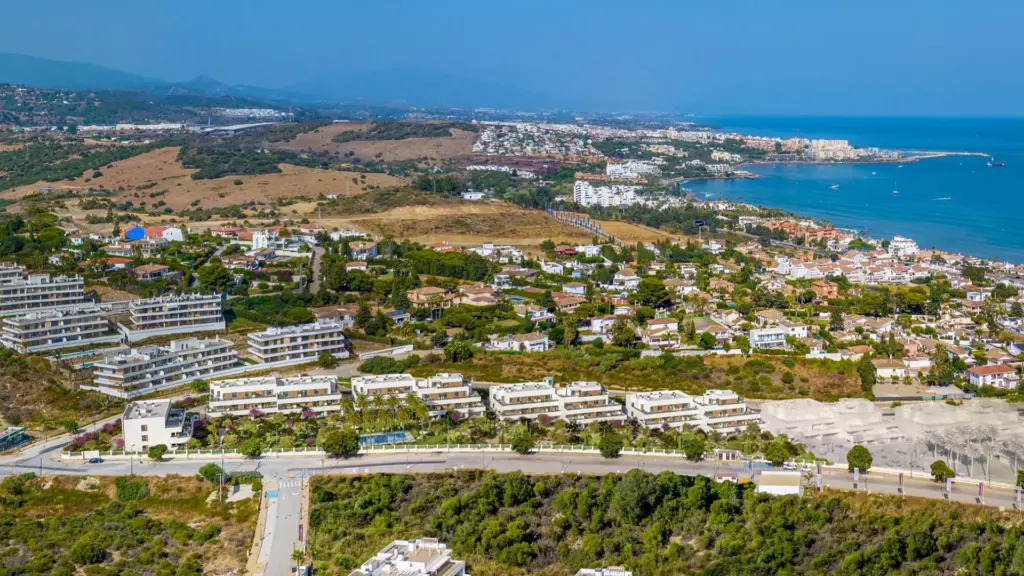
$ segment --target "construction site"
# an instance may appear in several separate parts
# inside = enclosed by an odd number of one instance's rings
[[[931,463],[943,459],[959,476],[998,482],[1015,482],[1017,469],[1024,465],[1024,426],[1018,409],[1001,399],[976,398],[955,403],[939,402],[922,402],[885,406],[862,399],[844,399],[834,403],[822,403],[808,398],[765,402],[760,407],[765,429],[775,434],[784,434],[792,440],[803,444],[818,457],[843,462],[853,445],[864,445],[873,455],[873,467],[906,469],[929,476]]]

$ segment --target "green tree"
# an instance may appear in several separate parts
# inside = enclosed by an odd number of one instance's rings
[[[514,451],[522,455],[526,455],[530,453],[535,446],[536,442],[533,434],[527,431],[525,431],[518,434],[513,438],[511,446]]]
[[[292,551],[291,558],[292,562],[297,565],[301,565],[305,562],[306,556],[302,549],[296,549]]]
[[[869,354],[863,354],[857,364],[857,368],[861,381],[862,391],[871,398],[873,395],[873,387],[876,381],[876,371]]]
[[[549,290],[545,290],[539,302],[539,306],[549,311],[552,311],[557,307],[553,299],[552,292]]]
[[[368,304],[364,301],[359,303],[354,321],[355,326],[362,329],[370,322],[371,322],[373,318],[371,310]]]
[[[152,460],[157,461],[161,461],[168,451],[168,447],[162,443],[157,445],[152,446],[148,449],[147,456]]]
[[[702,461],[707,451],[707,440],[702,436],[694,434],[683,443],[683,451],[687,459],[696,462]]]
[[[323,451],[333,457],[339,457],[348,458],[358,454],[360,447],[358,433],[351,429],[346,428],[339,430],[330,430],[323,434],[320,441],[320,446]]]
[[[627,348],[632,347],[636,339],[636,334],[633,328],[626,319],[617,319],[610,329],[612,344],[618,347]]]
[[[225,292],[229,290],[234,282],[232,273],[218,261],[214,261],[199,268],[196,275],[201,289],[207,292]]]
[[[662,280],[652,277],[646,277],[641,280],[638,285],[636,290],[630,295],[630,300],[633,304],[655,308],[661,308],[671,304],[671,299],[669,293]]]
[[[239,453],[248,458],[259,458],[263,451],[263,445],[259,438],[251,437],[253,438],[248,438],[241,442],[237,449]]]
[[[699,339],[699,346],[701,349],[708,350],[713,349],[716,345],[716,338],[709,332],[703,332]]]
[[[937,460],[931,464],[931,473],[934,481],[944,483],[947,479],[955,477],[954,471],[949,467],[945,461],[941,460]]]
[[[843,330],[844,326],[843,314],[840,310],[835,310],[830,314],[829,329],[834,332],[838,332]]]
[[[453,363],[458,363],[472,359],[474,354],[472,346],[467,341],[460,339],[456,339],[447,344],[444,348],[444,354],[446,361]]]
[[[210,387],[209,382],[203,379],[194,379],[190,384],[191,389],[198,394],[203,394],[209,392]]]
[[[320,368],[325,369],[331,369],[336,367],[338,363],[338,358],[331,353],[326,351],[322,351],[318,356],[317,364]]]
[[[789,453],[781,442],[774,442],[764,451],[764,456],[773,466],[777,467],[783,465],[789,457]]]
[[[601,434],[598,444],[598,448],[603,457],[610,459],[618,457],[624,445],[624,440],[620,434],[610,431]]]
[[[198,471],[198,476],[203,479],[213,484],[219,484],[222,480],[222,474],[223,476],[223,481],[227,482],[228,478],[221,467],[219,465],[212,463],[206,463]]]
[[[862,472],[867,472],[870,468],[873,462],[873,458],[869,451],[864,447],[860,445],[856,445],[848,451],[847,457],[848,469],[851,473],[855,467]]]

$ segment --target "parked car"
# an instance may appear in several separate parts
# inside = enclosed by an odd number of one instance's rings
[[[783,466],[784,470],[790,470],[794,471],[798,469],[797,463],[793,462],[785,462]]]
[[[99,464],[103,462],[102,458],[95,457],[88,460],[88,464]]]

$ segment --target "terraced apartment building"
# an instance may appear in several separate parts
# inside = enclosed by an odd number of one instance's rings
[[[408,374],[391,374],[356,377],[352,379],[352,392],[355,397],[370,400],[378,396],[404,398],[410,395],[414,395],[420,398],[428,408],[430,417],[439,417],[450,411],[457,413],[463,417],[474,417],[483,416],[486,412],[486,408],[480,395],[473,391],[472,387],[460,373],[439,373],[430,377],[418,379]]]
[[[606,421],[621,421],[625,419],[622,406],[612,401],[604,388],[596,382],[572,382],[564,386],[555,386],[550,382],[528,382],[491,387],[489,396],[490,406],[501,420],[515,420],[521,418],[537,419],[542,417],[567,421],[582,424]]]
[[[0,316],[8,316],[46,309],[68,308],[85,302],[84,287],[84,280],[82,276],[62,276],[52,277],[48,274],[31,274],[25,278],[14,278],[0,283]]]
[[[264,331],[247,334],[248,350],[250,357],[261,363],[269,363],[293,361],[315,361],[321,353],[327,352],[338,358],[348,358],[347,340],[343,333],[342,324],[331,321],[284,327],[272,327]]]
[[[123,336],[112,329],[101,308],[93,305],[80,305],[71,308],[42,310],[3,318],[0,334],[0,345],[25,353],[44,352],[68,348],[121,342]]]
[[[20,280],[24,278],[24,268],[12,262],[0,262],[0,283],[4,283],[16,280]]]
[[[131,398],[172,387],[191,383],[195,380],[213,378],[238,364],[238,357],[231,341],[219,338],[202,339],[188,338],[172,341],[168,346],[145,346],[138,348],[120,347],[107,352],[102,360],[93,364],[94,372],[93,385],[83,387],[121,398]]]
[[[339,389],[337,376],[329,375],[301,375],[293,377],[284,377],[274,374],[269,376],[223,380],[211,382],[210,389],[208,415],[212,417],[227,415],[246,415],[255,410],[262,413],[296,413],[308,410],[319,413],[340,411],[343,392]]]
[[[122,327],[130,342],[138,341],[149,337],[206,331],[225,330],[225,324],[220,296],[216,294],[176,294],[151,298],[136,300],[129,303],[130,327]]]

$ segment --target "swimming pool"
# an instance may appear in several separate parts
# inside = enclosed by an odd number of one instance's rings
[[[506,298],[511,302],[520,303],[527,301],[526,300],[526,299],[522,297],[518,296],[510,296]]]
[[[359,441],[361,446],[371,446],[381,444],[389,444],[411,442],[414,437],[407,431],[380,433],[361,435]]]

